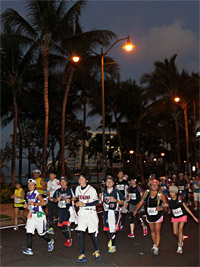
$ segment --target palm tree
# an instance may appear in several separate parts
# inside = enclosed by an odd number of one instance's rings
[[[17,130],[18,125],[19,109],[19,103],[22,92],[26,83],[26,79],[30,76],[31,71],[30,69],[32,62],[32,53],[28,52],[24,53],[24,48],[29,43],[18,37],[22,34],[20,30],[13,31],[9,26],[5,25],[2,32],[1,39],[1,61],[2,71],[1,80],[3,92],[2,95],[5,100],[7,107],[6,112],[13,112],[14,124],[13,128],[12,143],[12,154],[11,173],[11,177],[12,185],[16,184],[15,183],[16,154]],[[13,97],[12,98],[12,104],[9,102],[8,95],[9,90],[9,96]]]
[[[62,109],[62,118],[61,141],[61,171],[62,175],[65,175],[65,125],[66,107],[73,76],[76,69],[75,63],[70,60],[73,54],[81,55],[82,59],[83,59],[80,67],[83,72],[87,65],[87,71],[91,71],[91,70],[97,63],[98,58],[100,66],[100,61],[98,56],[94,56],[93,50],[96,46],[101,45],[108,45],[112,38],[117,36],[113,32],[105,30],[97,30],[85,32],[82,32],[82,30],[78,20],[78,13],[76,16],[74,32],[72,28],[71,33],[67,32],[63,38],[62,43],[61,41],[63,54],[66,56],[67,62],[65,67],[64,78],[64,82],[66,85],[65,93],[64,95]],[[90,68],[89,70],[88,65]]]
[[[19,13],[12,9],[8,9],[3,13],[2,18],[5,23],[14,27],[18,27],[28,39],[32,41],[33,46],[30,48],[35,50],[35,51],[39,50],[42,58],[42,62],[44,78],[44,96],[45,118],[44,134],[43,151],[42,162],[43,176],[45,179],[46,173],[46,157],[47,153],[46,152],[48,136],[49,112],[48,86],[49,66],[49,59],[50,51],[54,50],[58,52],[57,45],[61,38],[63,33],[63,30],[67,31],[71,31],[74,19],[74,15],[80,14],[81,8],[85,5],[85,1],[78,1],[73,5],[66,11],[67,2],[63,0],[61,1],[52,0],[40,1],[34,0],[30,0],[26,5],[27,12],[27,16],[28,20],[26,21]],[[54,67],[60,62],[55,62]]]
[[[178,95],[182,88],[181,89],[180,82],[180,75],[177,68],[175,64],[175,62],[177,55],[173,55],[169,60],[165,58],[164,62],[158,61],[155,62],[154,65],[155,68],[153,72],[149,74],[144,74],[141,79],[141,83],[143,84],[147,84],[149,88],[146,88],[148,91],[149,98],[159,104],[164,101],[168,103],[173,110],[174,112],[174,118],[176,127],[177,149],[177,156],[178,170],[180,171],[181,167],[180,156],[180,140],[178,128],[177,109],[175,106],[174,102],[174,98]]]

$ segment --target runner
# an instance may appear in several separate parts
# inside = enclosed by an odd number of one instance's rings
[[[56,190],[60,188],[60,182],[57,178],[56,180],[56,172],[52,170],[49,175],[50,180],[47,183],[47,193],[48,201],[47,205],[48,209],[49,227],[49,228],[47,231],[48,234],[54,234],[53,226],[54,222],[54,213],[58,219],[58,204],[53,201],[53,196]]]
[[[123,205],[123,201],[124,197],[122,193],[118,190],[114,188],[114,178],[110,175],[108,175],[106,179],[106,188],[105,188],[100,196],[101,200],[103,204],[104,211],[103,216],[104,230],[108,239],[109,239],[108,246],[108,253],[112,253],[116,252],[116,243],[115,245],[116,239],[116,232],[119,231],[120,211],[119,205]]]
[[[120,207],[121,211],[120,228],[120,230],[122,230],[124,226],[125,222],[125,220],[127,212],[127,201],[128,189],[129,185],[125,178],[124,177],[124,172],[121,170],[119,170],[117,175],[118,179],[115,184],[116,189],[117,189],[123,194],[124,198],[123,206]]]
[[[24,204],[24,208],[28,208],[29,211],[28,216],[26,228],[27,238],[27,248],[26,248],[21,252],[26,255],[33,255],[32,246],[32,235],[34,235],[35,231],[36,228],[38,233],[44,240],[48,241],[48,251],[50,252],[53,250],[54,246],[54,240],[50,238],[48,234],[46,232],[46,216],[44,212],[43,211],[42,206],[46,205],[45,201],[41,195],[36,189],[36,181],[33,179],[29,179],[28,182],[28,187],[29,191],[27,194],[27,203]]]
[[[172,210],[172,217],[171,221],[173,224],[173,231],[174,235],[178,238],[178,244],[177,253],[182,254],[183,252],[183,242],[184,238],[183,231],[184,225],[187,221],[187,213],[189,213],[193,218],[196,222],[200,222],[199,221],[190,210],[187,206],[183,197],[177,195],[178,193],[178,187],[176,186],[170,186],[169,190],[170,194],[170,198],[169,196],[168,199],[169,206]]]
[[[193,190],[194,192],[193,191],[194,201],[194,206],[195,204],[194,210],[198,210],[199,209],[200,201],[200,179],[198,173],[195,177],[195,180],[193,180],[192,185]]]
[[[160,241],[161,237],[160,232],[163,219],[163,207],[166,208],[168,205],[167,200],[164,194],[160,191],[159,186],[159,181],[155,179],[152,179],[150,185],[150,189],[145,191],[145,192],[141,200],[138,204],[133,214],[135,217],[138,211],[144,203],[145,201],[146,203],[147,218],[146,219],[149,224],[150,229],[151,233],[151,237],[154,243],[153,247],[152,248],[152,252],[154,255],[158,255]],[[163,206],[162,208],[162,201],[163,202]]]
[[[128,196],[129,210],[130,229],[131,233],[127,236],[130,238],[134,238],[135,237],[134,233],[134,229],[135,223],[134,225],[135,216],[134,218],[133,213],[135,210],[137,205],[140,201],[143,194],[143,191],[141,187],[137,185],[137,179],[133,178],[130,179],[130,184]],[[136,215],[136,220],[137,218],[138,223],[140,223],[143,229],[143,235],[146,236],[148,232],[147,229],[147,228],[142,218],[142,211],[144,211],[143,205],[138,211]]]
[[[17,182],[16,181],[15,186],[16,188],[13,195],[12,194],[11,198],[14,199],[14,215],[15,225],[14,230],[18,230],[19,229],[18,224],[18,218],[20,214],[20,218],[22,218],[26,225],[26,218],[24,212],[25,211],[24,207],[25,193],[22,187],[21,188],[21,183]]]
[[[179,190],[179,194],[183,196],[183,198],[186,198],[187,193],[186,189],[188,188],[187,180],[184,178],[184,174],[183,173],[179,173],[179,178],[177,180],[175,185],[177,186]]]
[[[94,255],[96,260],[100,260],[101,258],[99,251],[99,245],[97,236],[98,232],[98,227],[99,221],[98,216],[96,211],[96,207],[99,202],[96,190],[92,186],[88,184],[88,180],[86,175],[85,173],[81,173],[78,180],[79,184],[76,188],[75,192],[75,196],[77,201],[76,206],[79,207],[78,216],[78,224],[76,228],[77,231],[79,231],[78,238],[79,236],[79,243],[80,255],[77,260],[78,263],[81,263],[86,262],[85,251],[85,233],[87,229],[92,241],[95,248],[95,252],[92,254]]]
[[[167,196],[169,194],[167,181],[165,176],[161,176],[163,177],[160,177],[160,187],[162,192]]]
[[[71,205],[72,207],[72,199],[74,196],[74,194],[71,188],[68,187],[68,185],[67,178],[63,176],[60,179],[60,183],[61,187],[56,190],[53,195],[54,203],[58,203],[59,211],[59,221],[58,226],[61,227],[63,233],[66,238],[66,242],[64,244],[65,246],[70,247],[72,244],[71,232],[70,225],[70,214],[69,209]]]

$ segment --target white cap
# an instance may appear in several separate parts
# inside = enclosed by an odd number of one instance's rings
[[[36,180],[32,179],[30,179],[29,178],[28,183],[31,182],[33,182],[36,186]]]
[[[33,173],[36,172],[40,174],[41,174],[41,171],[38,169],[33,170]]]

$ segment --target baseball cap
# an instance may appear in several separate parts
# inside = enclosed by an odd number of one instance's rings
[[[160,180],[166,180],[166,178],[167,177],[164,176],[160,177]]]
[[[65,176],[61,176],[60,179],[60,181],[64,180],[64,181],[68,182],[66,177]]]
[[[41,174],[41,171],[39,169],[35,169],[34,171],[33,169],[33,174],[35,172]]]
[[[30,179],[29,178],[28,183],[31,182],[33,182],[36,186],[36,180],[32,179]]]
[[[172,192],[178,193],[178,187],[173,185],[174,186],[170,186],[169,188],[169,192],[174,191]]]

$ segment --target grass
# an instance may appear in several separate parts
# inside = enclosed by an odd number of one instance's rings
[[[6,219],[10,218],[10,216],[6,215],[5,215],[0,214],[0,219]]]

